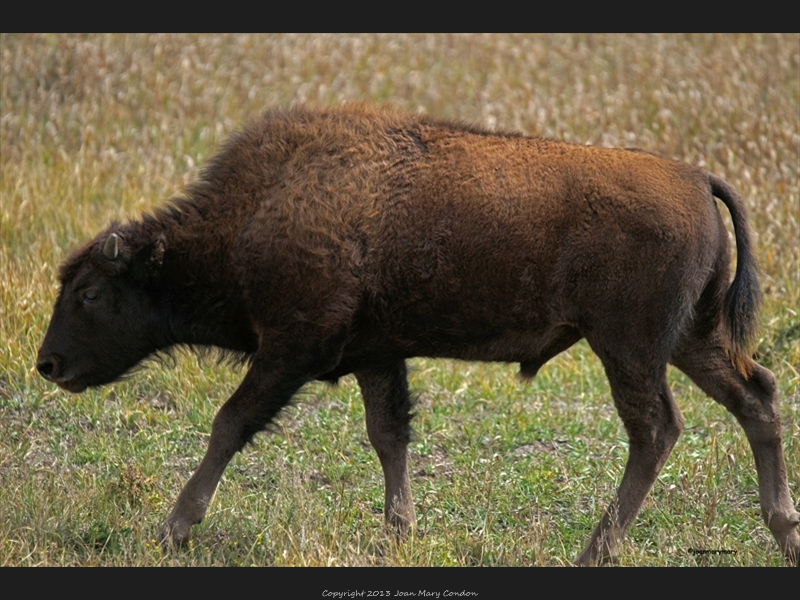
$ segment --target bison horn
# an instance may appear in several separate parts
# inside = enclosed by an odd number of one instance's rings
[[[115,233],[111,233],[107,239],[103,249],[103,252],[106,257],[111,260],[115,260],[118,255],[118,237]]]

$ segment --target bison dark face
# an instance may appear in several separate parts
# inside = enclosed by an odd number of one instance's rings
[[[155,309],[152,285],[164,256],[164,239],[160,239],[133,254],[118,234],[112,233],[99,237],[68,260],[61,269],[60,278],[61,287],[44,341],[38,353],[37,368],[42,376],[69,391],[75,393],[116,380],[153,352],[158,350],[159,317]]]

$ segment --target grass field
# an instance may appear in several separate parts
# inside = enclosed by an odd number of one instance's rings
[[[223,139],[248,118],[271,106],[372,101],[497,128],[603,146],[634,146],[708,168],[728,181],[747,199],[765,290],[758,360],[776,372],[783,400],[783,430],[792,496],[800,502],[800,82],[800,35],[787,35],[441,35],[119,36],[1,35],[0,165],[0,566],[65,565],[563,565],[578,555],[621,478],[628,445],[599,362],[583,343],[549,362],[532,383],[519,383],[514,366],[414,359],[410,384],[418,398],[411,455],[413,485],[421,535],[399,545],[383,532],[381,468],[367,440],[360,394],[352,376],[336,387],[310,384],[277,422],[273,435],[262,435],[230,464],[209,513],[187,550],[164,555],[154,540],[158,527],[205,450],[212,418],[244,373],[185,353],[170,364],[153,363],[124,382],[72,396],[39,378],[33,365],[56,297],[56,268],[68,251],[115,219],[133,218],[180,191]],[[673,370],[669,377],[687,426],[624,545],[618,562],[625,565],[783,565],[783,559],[761,519],[753,458],[737,422]]]

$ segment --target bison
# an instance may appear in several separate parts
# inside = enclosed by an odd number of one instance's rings
[[[258,432],[264,429],[302,386],[312,380],[334,381],[353,372],[363,394],[368,435],[385,473],[385,521],[402,536],[416,526],[407,462],[411,414],[405,360],[417,356],[519,363],[522,378],[532,378],[546,362],[584,337],[605,366],[615,406],[629,437],[629,455],[620,487],[575,563],[593,565],[614,556],[685,424],[666,380],[667,363],[672,363],[738,419],[751,445],[758,474],[762,515],[786,557],[795,564],[800,554],[799,514],[791,501],[783,455],[778,397],[773,373],[754,362],[746,351],[755,331],[760,294],[744,203],[729,184],[703,169],[636,150],[598,148],[499,132],[383,108],[358,105],[334,109],[271,110],[229,139],[181,196],[139,220],[111,226],[71,255],[59,270],[60,289],[36,365],[42,377],[73,393],[115,381],[147,357],[181,344],[196,349],[215,347],[243,360],[249,368],[240,386],[215,416],[205,457],[180,494],[160,533],[166,547],[187,543],[191,527],[202,520],[228,461]],[[731,283],[729,238],[713,197],[720,199],[732,217],[738,258]]]

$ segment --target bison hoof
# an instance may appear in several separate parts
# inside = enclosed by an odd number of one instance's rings
[[[385,523],[385,532],[392,537],[401,542],[407,540],[417,532],[415,526],[411,526],[407,523],[397,524],[399,523]]]
[[[191,526],[178,523],[174,523],[166,522],[161,528],[159,535],[159,541],[165,552],[175,548],[180,548],[188,546],[190,535]]]
[[[785,556],[789,563],[795,566],[800,567],[800,539],[796,539],[800,536],[795,536],[795,539],[791,540],[785,551]]]
[[[593,559],[589,559],[579,556],[572,564],[572,566],[579,567],[587,567],[618,566],[620,562],[619,558],[615,555],[603,555]]]
[[[405,541],[410,537],[418,533],[415,516],[412,511],[410,518],[407,514],[403,516],[397,514],[393,514],[388,517],[385,522],[385,526],[388,532],[397,539],[401,541]]]
[[[796,529],[792,528],[786,537],[786,539],[780,542],[784,555],[790,564],[800,567],[800,534]]]
[[[786,559],[790,565],[792,565],[796,567],[800,567],[800,547],[796,548],[798,549],[787,550],[785,554]]]

